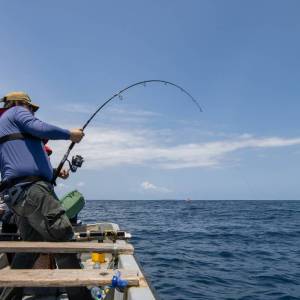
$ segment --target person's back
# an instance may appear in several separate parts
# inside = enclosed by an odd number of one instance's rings
[[[23,140],[21,139],[8,141],[0,144],[0,168],[2,180],[6,180],[19,177],[30,176],[39,176],[49,181],[52,179],[53,171],[47,154],[45,153],[44,146],[38,136],[35,136],[38,138],[30,138]],[[34,128],[39,126],[42,124],[31,124],[31,126],[26,126],[26,122],[34,120],[38,123],[26,108],[19,106],[14,106],[6,111],[0,118],[0,139],[5,136],[17,133],[26,133],[30,134],[34,133]],[[67,139],[69,135],[67,132],[66,137]]]

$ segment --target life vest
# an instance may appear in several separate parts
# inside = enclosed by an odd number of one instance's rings
[[[7,109],[3,108],[0,108],[0,118],[2,115]]]
[[[31,139],[40,140],[40,139],[31,135],[27,133],[23,133],[19,132],[21,133],[15,133],[6,135],[0,138],[0,144],[4,143],[8,141],[17,140]],[[53,151],[52,150],[47,144],[48,140],[42,140],[44,144],[44,148],[46,152],[48,155],[49,156],[51,155]],[[0,117],[9,109],[4,108],[0,108]]]
[[[52,150],[46,143],[44,146],[44,148],[45,150],[49,157],[51,155],[53,151]]]

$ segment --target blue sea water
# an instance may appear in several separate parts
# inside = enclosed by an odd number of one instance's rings
[[[88,201],[81,215],[81,219],[86,222],[106,221],[118,223],[122,229],[132,233],[132,242],[135,247],[136,255],[161,299],[166,300],[218,299],[263,300],[277,300],[300,299],[300,201],[193,201],[189,202],[181,201]]]

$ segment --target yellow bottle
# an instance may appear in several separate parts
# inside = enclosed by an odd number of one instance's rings
[[[93,252],[91,257],[94,264],[94,268],[96,269],[100,268],[100,263],[104,263],[105,261],[105,255],[106,254],[102,253]]]

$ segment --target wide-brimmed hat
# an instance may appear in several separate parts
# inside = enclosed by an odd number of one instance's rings
[[[39,108],[39,106],[33,103],[32,102],[28,94],[27,94],[23,92],[18,91],[14,91],[7,94],[2,98],[1,98],[0,102],[18,101],[22,101],[22,102],[27,104],[33,108],[33,111],[37,111]]]

